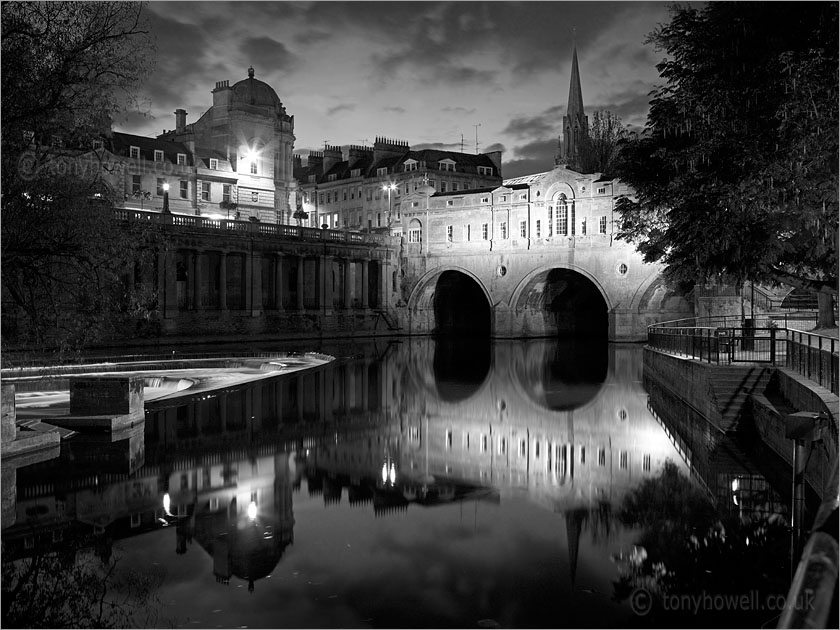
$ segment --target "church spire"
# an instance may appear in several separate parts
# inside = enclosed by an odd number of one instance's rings
[[[588,134],[588,117],[584,114],[584,109],[576,45],[574,45],[571,72],[569,94],[566,114],[563,118],[562,148],[558,152],[556,164],[574,164],[578,155],[579,147],[582,138]]]

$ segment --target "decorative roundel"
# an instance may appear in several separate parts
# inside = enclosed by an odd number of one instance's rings
[[[620,263],[616,268],[616,270],[617,274],[623,276],[627,274],[628,270],[628,266],[624,263]]]
[[[506,267],[504,265],[500,265],[497,270],[498,277],[502,277],[506,275],[507,271]]]

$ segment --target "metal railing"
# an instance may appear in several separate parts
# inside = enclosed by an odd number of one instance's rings
[[[789,328],[744,326],[740,319],[730,316],[692,318],[655,324],[648,327],[648,346],[666,353],[715,364],[757,363],[784,366],[838,395],[838,380],[840,343],[836,338]]]

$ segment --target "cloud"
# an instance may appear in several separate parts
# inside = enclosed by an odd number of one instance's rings
[[[399,106],[387,106],[382,109],[387,112],[394,112],[392,113],[403,114],[407,112],[406,108]]]
[[[515,118],[509,121],[508,125],[502,131],[503,134],[508,134],[518,138],[525,138],[544,137],[557,134],[556,128],[560,126],[561,116],[561,107],[555,106],[535,116]]]
[[[297,62],[296,56],[292,54],[284,44],[266,36],[246,38],[240,45],[241,56],[251,60],[251,65],[263,65],[267,68],[271,68],[274,72],[288,73],[292,72]]]
[[[355,111],[357,107],[355,104],[342,104],[334,106],[328,109],[326,113],[328,116],[332,116],[338,113],[349,111]]]

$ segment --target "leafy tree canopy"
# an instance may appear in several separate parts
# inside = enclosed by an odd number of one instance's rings
[[[120,165],[105,163],[103,151],[92,151],[92,141],[109,132],[111,119],[130,102],[132,91],[149,72],[152,46],[140,4],[129,2],[4,2],[0,7],[2,19],[2,212],[2,299],[3,341],[7,348],[78,348],[107,330],[113,317],[139,303],[122,280],[148,242],[148,230],[132,231],[119,228],[110,211],[121,191],[108,186],[108,172]]]
[[[588,129],[588,133],[582,138],[576,165],[581,173],[600,173],[609,174],[614,170],[619,141],[627,136],[627,130],[622,124],[621,118],[607,110],[597,110],[593,115],[591,124]]]
[[[663,262],[670,277],[691,282],[717,276],[768,283],[783,282],[828,294],[837,292],[838,182],[838,3],[768,3],[712,2],[701,8],[674,6],[671,22],[653,31],[646,41],[667,55],[656,67],[665,83],[653,92],[645,131],[622,141],[614,173],[636,191],[636,197],[619,199],[620,237],[635,243],[647,262]]]

